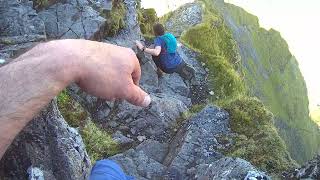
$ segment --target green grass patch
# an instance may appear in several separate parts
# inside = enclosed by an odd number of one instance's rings
[[[138,11],[138,20],[140,25],[140,29],[142,33],[148,36],[153,36],[153,25],[159,22],[159,17],[158,19],[157,14],[155,10],[156,9],[151,8],[147,9],[139,8]]]
[[[251,163],[259,168],[272,174],[278,174],[297,165],[294,160],[292,160],[286,148],[284,141],[280,137],[275,128],[273,122],[273,114],[264,106],[262,102],[255,98],[241,97],[229,102],[229,103],[222,106],[230,113],[230,123],[232,131],[238,134],[235,139],[235,145],[228,151],[228,155],[245,159],[251,162]]]
[[[109,133],[98,127],[97,126],[97,125],[90,121],[85,125],[83,129],[81,129],[81,134],[85,143],[87,151],[90,156],[91,162],[93,163],[97,160],[109,157],[118,153],[119,152],[119,148],[117,143],[113,141],[113,140]]]
[[[126,14],[126,7],[123,1],[124,0],[113,0],[112,3],[113,4],[112,9],[111,11],[103,12],[100,14],[107,20],[107,24],[105,30],[105,35],[108,36],[113,36],[117,34],[119,30],[123,29],[125,26],[125,19],[124,21]]]
[[[210,97],[211,102],[215,102],[217,100],[229,99],[240,95],[245,94],[246,90],[241,76],[237,71],[239,63],[239,57],[236,49],[236,45],[234,41],[230,32],[226,28],[222,21],[216,20],[211,19],[213,18],[208,18],[208,21],[191,28],[183,34],[181,38],[182,42],[192,49],[196,51],[200,54],[198,59],[203,63],[205,63],[205,67],[209,69],[209,83],[211,88],[215,93],[215,95]]]
[[[68,93],[67,90],[63,90],[57,97],[57,101],[58,107],[62,115],[68,124],[73,127],[78,128],[81,136],[82,136],[87,151],[90,157],[92,164],[97,160],[111,156],[119,152],[119,147],[117,143],[113,141],[111,137],[109,132],[105,130],[100,128],[90,120],[89,113],[87,113],[81,105],[74,100],[72,98]]]
[[[80,104],[76,103],[70,96],[67,92],[68,91],[64,90],[58,95],[57,100],[58,107],[61,113],[70,126],[75,127],[80,127],[82,123],[83,125],[88,117],[88,113],[82,108]]]

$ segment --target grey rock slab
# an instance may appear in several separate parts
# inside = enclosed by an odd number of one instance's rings
[[[36,12],[32,7],[33,5],[31,1],[25,1],[9,0],[5,1],[1,0],[0,3],[0,58],[8,59],[14,56],[20,55],[22,53],[26,50],[33,46],[35,42],[42,41],[46,40],[45,29],[44,23],[38,16]]]
[[[81,2],[76,3],[70,0],[65,3],[57,3],[51,6],[47,9],[39,12],[39,16],[44,22],[46,27],[46,31],[48,38],[53,39],[64,39],[68,38],[77,39],[93,39],[98,40],[102,38],[104,28],[106,21],[103,17],[100,16],[100,13],[95,10],[85,2],[81,3]]]
[[[86,179],[90,171],[91,164],[81,137],[76,129],[69,127],[61,115],[58,109],[55,101],[54,101],[29,123],[29,125],[20,133],[5,154],[0,163],[0,176],[9,179],[20,179],[24,178],[30,165],[40,168],[42,171],[45,179],[58,179],[61,177],[72,180]]]
[[[191,27],[201,23],[202,21],[203,11],[202,6],[199,2],[195,2],[193,3],[189,3],[185,5],[174,11],[172,15],[170,16],[165,24],[166,29],[170,32],[179,37],[182,33],[182,32]]]
[[[196,174],[193,179],[199,179],[208,178],[213,180],[217,180],[226,179],[224,180],[233,179],[242,179],[249,180],[249,178],[246,178],[247,176],[256,177],[260,176],[266,180],[271,180],[271,178],[265,174],[265,173],[258,170],[252,165],[248,162],[242,159],[238,158],[232,158],[226,157],[218,160],[210,164],[202,164],[196,167]]]
[[[113,156],[109,159],[116,161],[123,169],[128,175],[133,176],[137,179],[141,180],[150,179],[156,179],[162,177],[162,176],[166,169],[166,167],[154,160],[149,157],[142,151],[134,150],[135,149],[130,149],[124,153]]]
[[[214,138],[215,135],[222,134],[226,134],[230,133],[229,124],[229,116],[227,112],[219,108],[212,106],[207,106],[206,108],[186,122],[182,128],[178,132],[172,141],[170,145],[169,152],[164,162],[165,165],[179,169],[182,174],[186,175],[186,173],[189,168],[194,167],[199,164],[210,163],[216,161],[224,156],[215,148],[217,146],[217,142]],[[188,179],[188,176],[184,177]]]

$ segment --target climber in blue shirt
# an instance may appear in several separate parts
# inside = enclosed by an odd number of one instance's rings
[[[164,72],[169,74],[174,73],[178,73],[183,79],[188,80],[189,80],[194,77],[194,69],[184,62],[184,60],[182,59],[177,51],[177,41],[175,37],[170,33],[166,33],[164,28],[162,24],[155,24],[153,27],[154,34],[156,37],[154,40],[154,48],[146,48],[140,41],[136,41],[136,44],[138,48],[142,51],[152,55],[153,60],[156,65],[158,68],[157,73],[161,76],[163,71]]]

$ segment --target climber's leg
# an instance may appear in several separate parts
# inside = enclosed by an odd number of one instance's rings
[[[195,77],[195,70],[189,65],[183,61],[182,62],[177,68],[175,71],[177,73],[185,80],[191,81],[190,80]]]
[[[158,56],[152,56],[152,58],[157,67],[157,74],[159,78],[163,76],[164,72],[163,68],[161,64],[160,57]]]

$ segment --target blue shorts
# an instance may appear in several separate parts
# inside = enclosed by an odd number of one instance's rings
[[[98,160],[92,169],[90,176],[90,180],[134,180],[134,177],[128,176],[124,173],[120,166],[113,161],[109,160],[100,160],[99,162]]]

